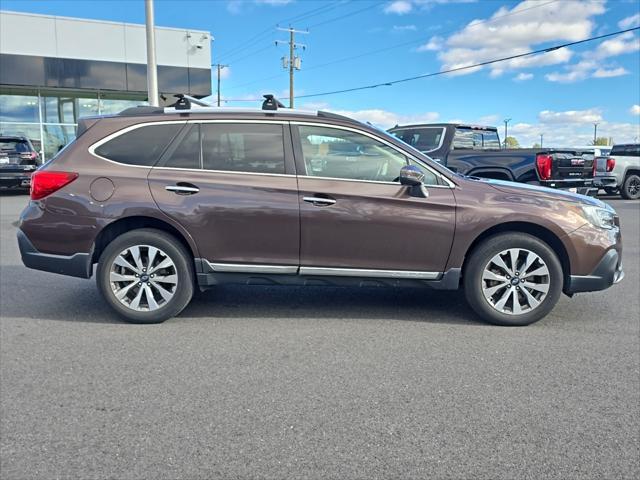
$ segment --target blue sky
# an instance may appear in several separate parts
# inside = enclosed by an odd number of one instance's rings
[[[213,61],[231,65],[224,72],[222,95],[229,100],[251,99],[271,91],[283,97],[288,95],[288,76],[279,61],[288,48],[274,45],[275,40],[287,40],[288,33],[275,30],[276,25],[309,30],[309,34],[299,35],[297,40],[308,47],[300,53],[303,67],[296,75],[296,95],[300,95],[387,81],[484,61],[640,25],[640,0],[577,1],[571,0],[446,0],[346,1],[278,0],[180,1],[156,0],[156,25],[209,30],[214,35]],[[593,134],[593,122],[599,122],[598,133],[618,141],[632,141],[640,135],[640,38],[637,31],[625,35],[564,49],[547,54],[454,75],[447,75],[364,91],[297,100],[296,107],[323,108],[342,112],[383,126],[416,121],[460,121],[501,125],[504,118],[511,118],[510,131],[527,147],[545,133],[545,144],[587,144]],[[101,1],[58,1],[2,0],[2,9],[9,10],[137,23],[144,23],[143,0]],[[228,105],[252,105],[229,101]]]

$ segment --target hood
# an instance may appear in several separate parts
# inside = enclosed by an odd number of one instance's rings
[[[563,190],[555,189],[533,185],[499,180],[473,178],[472,181],[477,181],[485,183],[491,187],[504,193],[543,197],[550,200],[569,202],[591,205],[603,208],[608,208],[607,204],[595,198]]]

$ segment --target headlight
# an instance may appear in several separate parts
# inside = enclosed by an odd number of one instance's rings
[[[582,205],[582,209],[585,217],[590,223],[596,227],[606,229],[612,229],[616,227],[615,222],[615,212],[604,208],[588,205]]]

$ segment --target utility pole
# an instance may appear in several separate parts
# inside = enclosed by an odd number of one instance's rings
[[[594,132],[593,145],[596,145],[597,137],[597,129],[598,123],[594,123]]]
[[[544,147],[543,146],[543,133],[541,133],[540,136],[540,148]]]
[[[301,47],[304,51],[306,45],[295,43],[295,33],[306,34],[310,33],[307,31],[296,30],[291,27],[287,28],[277,28],[281,31],[289,31],[289,41],[275,41],[276,45],[283,43],[289,43],[289,57],[287,60],[284,56],[282,59],[284,68],[288,68],[289,72],[289,100],[290,108],[294,108],[294,74],[295,70],[300,70],[301,66],[301,62],[300,57],[294,55],[295,49]]]
[[[504,120],[504,125],[505,127],[504,132],[505,130],[504,137],[504,147],[506,150],[507,146],[508,128],[508,123],[513,119],[509,118]]]
[[[217,106],[220,107],[221,105],[221,94],[220,90],[221,80],[221,70],[225,68],[229,67],[229,65],[224,64],[214,64],[214,65],[217,69]]]
[[[157,77],[157,67],[155,42],[154,7],[153,0],[145,0],[146,26],[147,67],[147,79],[148,101],[151,106],[159,106],[158,82]]]

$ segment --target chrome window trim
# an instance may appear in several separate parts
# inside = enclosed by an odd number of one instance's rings
[[[134,165],[120,162],[106,158],[96,153],[95,150],[104,144],[111,140],[131,131],[147,126],[174,124],[180,124],[187,125],[187,120],[164,120],[166,121],[152,122],[147,122],[128,126],[109,135],[89,146],[88,152],[95,157],[100,159],[117,165],[135,168],[151,169],[154,166],[140,165]]]
[[[276,274],[298,274],[299,266],[272,265],[240,264],[230,263],[217,263],[206,261],[214,272],[227,273],[253,273]]]
[[[437,129],[441,129],[442,133],[439,144],[434,148],[430,150],[424,150],[426,151],[418,150],[424,154],[436,151],[440,149],[444,143],[445,138],[446,134],[446,127],[423,126],[419,126],[413,127],[408,126],[406,127],[395,127],[391,129],[388,133],[394,134],[393,130],[406,130],[424,128]],[[399,140],[404,142],[404,140],[400,139]],[[409,144],[411,147],[416,148]]]
[[[366,131],[355,128],[327,123],[302,121],[290,121],[291,125],[302,126],[315,126],[325,128],[330,128],[348,131],[364,135],[384,144],[393,150],[416,162],[425,168],[437,177],[443,180],[448,185],[425,185],[426,189],[433,188],[445,188],[450,189],[455,188],[455,184],[443,175],[409,153],[402,150],[384,139],[370,133]],[[305,170],[304,175],[300,174],[297,176],[312,178],[328,178],[338,180],[342,180],[363,182],[399,185],[399,183],[368,180],[347,179],[343,179],[331,177],[315,177],[311,175],[307,175]]]
[[[381,278],[413,279],[432,280],[436,280],[443,274],[440,272],[413,271],[397,270],[364,269],[354,268],[315,267],[307,267],[301,266],[299,270],[299,275],[339,276]]]
[[[235,120],[228,119],[198,120],[188,120],[167,120],[152,122],[144,122],[128,126],[109,135],[89,146],[88,152],[95,157],[114,164],[128,167],[149,169],[152,168],[172,168],[170,167],[159,167],[140,165],[135,165],[119,162],[99,155],[94,151],[105,143],[124,134],[139,128],[156,125],[178,124],[209,123],[246,123],[265,124],[263,123],[286,125],[290,122],[283,120],[247,120],[243,119]],[[277,175],[294,176],[284,174],[261,174],[264,175]],[[234,173],[259,174],[252,172],[236,172]],[[188,169],[176,168],[182,170],[195,170],[193,169]],[[206,171],[203,169],[198,169],[198,171]],[[215,170],[207,170],[216,172]],[[229,172],[227,171],[219,171],[222,172]]]

